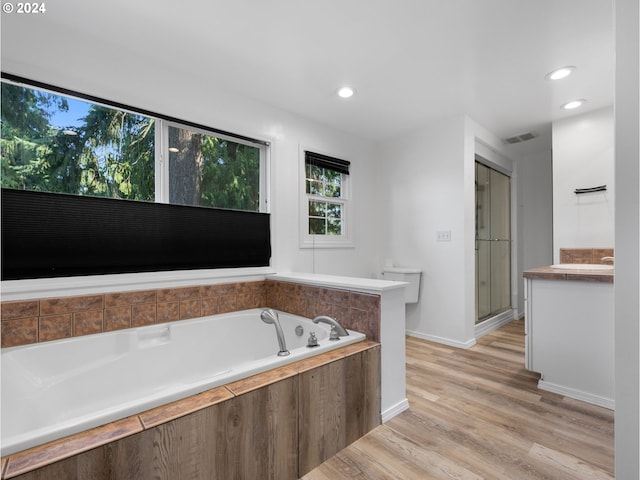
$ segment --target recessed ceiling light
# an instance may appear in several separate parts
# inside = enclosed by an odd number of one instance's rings
[[[576,67],[572,66],[566,66],[557,69],[547,74],[545,78],[552,80],[557,80],[565,78],[571,74]]]
[[[355,93],[355,89],[352,89],[354,88],[347,86],[345,86],[340,88],[337,92],[338,95],[342,98],[348,98],[352,97]]]
[[[583,105],[586,101],[585,99],[578,99],[566,103],[561,106],[561,108],[567,110],[571,110],[579,107]]]

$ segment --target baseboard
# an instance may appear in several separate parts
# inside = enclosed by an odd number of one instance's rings
[[[409,403],[407,398],[399,402],[387,409],[381,412],[381,417],[382,423],[385,423],[391,419],[409,408]]]
[[[596,395],[548,382],[543,380],[538,380],[538,388],[572,398],[607,408],[613,410],[615,409],[615,400],[613,399]]]
[[[475,338],[471,339],[466,342],[462,342],[438,336],[425,334],[417,331],[406,330],[406,335],[425,340],[443,344],[454,347],[464,349],[468,349],[475,345],[476,341]]]
[[[504,312],[488,319],[475,326],[475,337],[479,338],[491,332],[496,330],[502,326],[514,320],[514,310],[508,310]]]

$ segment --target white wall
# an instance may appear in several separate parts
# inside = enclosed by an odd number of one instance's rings
[[[377,189],[384,200],[381,205],[382,223],[388,227],[382,234],[380,269],[389,259],[397,266],[417,267],[423,270],[419,303],[407,305],[407,332],[412,335],[461,347],[470,347],[475,341],[475,252],[474,243],[475,221],[475,148],[479,140],[488,150],[499,149],[500,141],[466,116],[457,116],[382,142],[378,152],[380,164]],[[437,242],[436,236],[437,231],[451,231],[451,242]],[[510,161],[501,155],[501,160],[510,171]]]
[[[159,70],[153,69],[152,62],[133,61],[126,63],[126,52],[101,52],[101,60],[87,68],[84,59],[67,55],[63,63],[60,58],[23,59],[16,61],[11,58],[9,45],[3,45],[3,71],[35,80],[220,129],[272,142],[271,153],[271,194],[273,266],[279,271],[299,271],[343,275],[371,277],[376,273],[376,223],[378,219],[375,203],[377,197],[373,189],[375,171],[367,167],[373,153],[371,143],[323,125],[312,122],[270,106],[216,88],[214,84],[183,76],[179,70],[170,68]],[[299,249],[299,148],[300,144],[352,161],[353,202],[356,209],[355,234],[356,248],[342,249]],[[125,59],[126,69],[118,62]]]
[[[640,8],[637,0],[615,0],[616,39],[615,148],[616,213],[615,218],[615,254],[616,258],[615,289],[616,406],[615,417],[615,472],[617,480],[637,480],[640,476],[640,323],[640,163],[640,98],[639,94],[640,68]]]
[[[553,233],[554,262],[559,262],[559,248],[584,248],[595,247],[614,248],[614,205],[615,193],[614,170],[614,121],[613,106],[558,121],[553,123],[553,192],[554,208]],[[608,191],[578,195],[573,192],[577,188],[589,188],[606,184]]]
[[[517,161],[518,207],[518,222],[520,245],[519,263],[517,277],[520,292],[523,292],[524,284],[522,273],[526,269],[550,265],[553,261],[553,199],[552,160],[551,151],[547,150],[525,155]],[[520,295],[518,299],[518,312],[524,312],[524,295]]]
[[[422,269],[422,278],[419,303],[407,305],[407,331],[428,338],[462,344],[471,340],[465,332],[464,321],[468,314],[465,308],[465,298],[468,294],[465,281],[464,166],[465,117],[459,116],[384,142],[380,145],[379,191],[384,198],[381,223],[387,226],[383,235],[382,259],[391,259],[396,266],[410,266]],[[436,233],[439,229],[451,231],[451,242],[436,242]]]
[[[552,159],[550,151],[542,151],[525,156],[518,161],[519,185],[521,196],[521,218],[523,233],[523,268],[526,269],[550,265],[553,260],[552,225],[553,219],[553,198]]]

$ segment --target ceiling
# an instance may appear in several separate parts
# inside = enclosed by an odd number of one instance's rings
[[[385,139],[443,118],[466,114],[502,139],[532,131],[541,137],[509,148],[550,148],[551,121],[613,104],[614,66],[613,0],[226,0],[153,0],[90,2],[83,0],[58,0],[46,3],[46,14],[2,14],[2,70],[20,75],[23,67],[57,57],[68,68],[83,68],[91,55],[100,57],[100,65],[120,69],[125,64],[129,75],[136,75],[136,63],[180,70],[186,77],[281,108],[367,139]],[[565,64],[578,67],[569,78],[555,82],[544,79],[548,72]],[[570,112],[561,110],[559,105],[576,98],[588,99],[585,106]],[[354,86],[357,94],[348,100],[337,97],[336,90],[345,83]]]

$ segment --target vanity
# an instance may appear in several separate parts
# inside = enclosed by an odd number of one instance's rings
[[[612,409],[614,405],[614,272],[612,265],[563,263],[555,265],[531,269],[524,272],[525,288],[525,361],[527,369],[540,373],[539,388]]]

